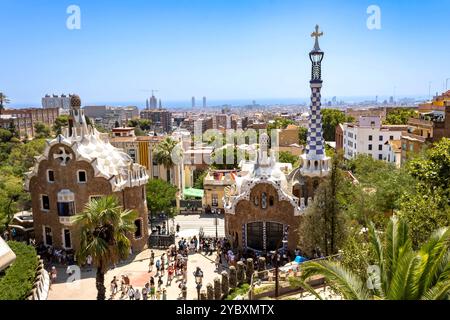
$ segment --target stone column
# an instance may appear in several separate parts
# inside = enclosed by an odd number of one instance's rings
[[[235,267],[234,266],[230,266],[229,271],[229,284],[231,289],[233,289],[237,287],[237,271]]]
[[[238,261],[240,262],[237,262],[237,277],[238,285],[244,283],[245,279],[245,270],[244,263],[242,261]]]
[[[261,280],[262,279],[266,278],[267,274],[267,271],[265,271],[267,266],[266,265],[266,261],[265,257],[259,257],[258,260],[258,276]]]
[[[214,299],[217,300],[221,300],[221,282],[219,277],[216,277],[214,280]]]
[[[207,293],[207,300],[214,300],[214,289],[212,284],[210,283],[208,283],[206,287]]]
[[[246,262],[247,262],[246,275],[246,279],[247,283],[250,283],[251,281],[252,276],[254,272],[254,267],[253,260],[252,258],[248,258]]]
[[[222,275],[222,279],[221,284],[222,292],[223,296],[228,296],[229,292],[229,276],[227,271],[224,271],[220,274]]]

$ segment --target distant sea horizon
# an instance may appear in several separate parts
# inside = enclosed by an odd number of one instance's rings
[[[233,99],[215,99],[207,100],[207,108],[222,107],[226,106],[237,107],[243,107],[253,105],[253,101],[260,106],[274,106],[278,105],[282,106],[295,105],[302,105],[309,104],[311,98],[307,97],[299,98],[277,98]],[[82,103],[83,106],[101,105],[114,106],[136,106],[140,109],[145,109],[146,101],[90,101],[88,100]],[[162,104],[163,108],[172,109],[192,109],[191,100],[162,100]],[[374,96],[336,96],[336,101],[338,102],[342,101],[346,104],[355,104],[370,101],[375,101],[376,97]],[[41,107],[41,101],[30,103],[22,102],[16,103],[12,102],[7,107],[12,108]],[[405,99],[412,99],[415,101],[419,101],[428,100],[428,97],[416,95],[405,95],[400,97],[396,97],[397,101]],[[378,96],[378,102],[381,103],[385,100],[389,101],[390,96]],[[202,108],[202,99],[196,99],[196,108]],[[322,103],[330,101],[333,97],[322,96]]]

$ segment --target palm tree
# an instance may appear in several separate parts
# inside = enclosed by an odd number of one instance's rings
[[[92,257],[93,262],[97,269],[96,275],[97,299],[104,300],[106,291],[104,283],[104,276],[110,265],[128,257],[131,245],[127,235],[135,231],[135,226],[134,221],[137,215],[134,211],[124,210],[119,204],[117,198],[109,196],[90,201],[81,214],[74,216],[73,220],[76,225],[80,227],[80,249],[76,252],[78,262],[83,263],[89,255]]]
[[[170,169],[174,166],[174,162],[172,156],[174,149],[177,145],[178,143],[170,137],[167,137],[157,145],[155,149],[155,153],[154,158],[156,162],[160,165],[162,165],[166,168],[167,172],[167,181],[170,182]]]
[[[436,231],[418,251],[413,250],[406,223],[394,216],[389,223],[385,232],[384,243],[383,245],[372,223],[370,224],[369,233],[371,244],[376,254],[377,273],[370,276],[367,284],[363,281],[362,277],[343,267],[341,263],[329,261],[313,261],[303,264],[301,281],[315,275],[323,275],[328,284],[345,299],[352,300],[382,299],[391,300],[438,300],[450,298],[450,228],[442,228]],[[310,288],[305,288],[310,292]]]
[[[1,115],[3,110],[5,109],[5,105],[9,103],[10,101],[10,99],[2,92],[0,92],[0,115]]]

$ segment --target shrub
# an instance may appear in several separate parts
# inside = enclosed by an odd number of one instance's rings
[[[233,300],[238,296],[247,294],[250,289],[250,285],[248,284],[242,284],[242,285],[238,287],[231,290],[229,295],[224,299],[226,300]]]
[[[0,300],[24,300],[31,292],[35,280],[37,265],[38,267],[38,260],[36,252],[34,248],[21,242],[9,241],[8,244],[12,250],[16,255],[16,259],[11,266],[7,268],[3,276],[0,276]]]

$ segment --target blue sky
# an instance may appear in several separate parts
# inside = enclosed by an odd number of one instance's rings
[[[429,81],[432,81],[432,92],[442,91],[445,79],[450,77],[450,26],[448,22],[450,0],[372,0],[316,1],[286,0],[134,0],[125,1],[65,0],[0,0],[3,15],[0,35],[3,44],[0,54],[2,69],[0,88],[15,104],[28,103],[39,105],[41,97],[46,93],[79,93],[84,103],[145,101],[150,89],[160,89],[158,96],[165,101],[182,100],[189,104],[191,95],[199,100],[205,95],[211,100],[227,99],[304,98],[309,96],[310,63],[307,55],[314,45],[310,35],[316,23],[320,24],[325,34],[321,39],[321,46],[326,54],[323,64],[324,96],[388,96],[393,94],[395,86],[397,95],[428,95]],[[66,29],[67,7],[73,3],[81,8],[81,30]],[[367,7],[374,4],[381,8],[381,30],[370,30],[366,27]]]

